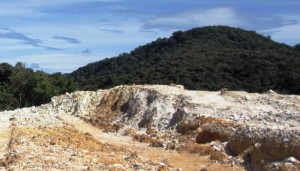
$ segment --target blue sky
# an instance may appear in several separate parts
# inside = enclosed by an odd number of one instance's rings
[[[175,30],[187,30],[192,28],[213,25],[227,25],[255,31],[262,34],[270,35],[273,40],[290,45],[294,45],[300,42],[300,0],[294,0],[150,0],[146,1],[134,0],[53,0],[49,1],[43,0],[0,0],[0,62],[7,62],[13,65],[18,61],[26,63],[28,67],[43,70],[50,73],[55,72],[67,73],[87,64],[108,57],[112,57],[124,52],[129,52],[139,46],[155,40],[160,37],[169,37]]]

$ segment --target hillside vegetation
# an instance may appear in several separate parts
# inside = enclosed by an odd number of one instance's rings
[[[41,71],[34,72],[31,68],[27,68],[21,63],[17,63],[15,67],[14,67],[9,64],[5,63],[1,63],[0,66],[0,110],[9,110],[17,108],[39,105],[44,103],[48,103],[53,96],[72,91],[76,90],[75,83],[65,76],[59,73],[55,73],[51,75]]]
[[[262,36],[253,31],[246,31],[241,29],[224,26],[209,26],[211,27],[196,28],[185,32],[181,31],[174,32],[170,38],[160,38],[155,41],[137,48],[128,54],[125,53],[113,58],[105,59],[98,62],[92,63],[77,70],[69,75],[79,83],[81,89],[86,90],[95,90],[101,88],[109,88],[117,85],[126,84],[183,84],[187,89],[208,90],[218,90],[222,88],[227,88],[231,90],[243,90],[251,92],[263,92],[271,89],[283,93],[300,94],[300,55],[297,47],[293,47],[275,42],[269,37]]]

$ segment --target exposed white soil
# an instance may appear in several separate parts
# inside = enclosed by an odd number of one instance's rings
[[[20,170],[182,170],[198,170],[202,169],[215,170],[294,170],[300,169],[300,96],[294,95],[282,95],[272,91],[262,94],[237,91],[193,91],[185,90],[182,86],[148,85],[135,85],[131,86],[119,86],[108,90],[84,91],[53,97],[51,103],[40,106],[0,112],[0,163],[3,170],[11,169]]]

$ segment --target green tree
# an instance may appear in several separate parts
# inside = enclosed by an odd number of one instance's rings
[[[15,67],[10,78],[12,92],[17,100],[16,105],[18,108],[26,106],[31,104],[30,102],[26,101],[26,95],[27,97],[30,93],[31,86],[32,80],[32,76],[33,70],[31,69],[25,68],[25,66],[23,63],[19,62],[15,65]]]
[[[45,73],[41,71],[37,71],[37,72],[33,74],[33,83],[31,93],[33,104],[38,105],[49,102],[52,96],[56,95],[58,94],[57,90],[53,84],[50,81],[48,77]]]
[[[55,87],[56,90],[55,91],[56,94],[62,94],[66,92],[72,92],[78,89],[76,84],[75,83],[72,79],[73,78],[67,77],[68,76],[62,74],[58,72],[50,75],[49,78],[51,82]]]
[[[294,47],[299,53],[300,51],[300,43],[299,43],[295,45]]]
[[[11,75],[13,70],[13,66],[9,65],[11,64],[5,63],[1,63],[0,66],[0,82],[6,82],[6,84],[9,80],[10,75]]]
[[[0,110],[9,110],[17,108],[38,105],[49,102],[51,98],[56,95],[62,94],[66,92],[71,92],[77,90],[77,86],[71,78],[66,75],[60,73],[56,73],[51,75],[41,71],[34,72],[31,68],[26,68],[24,64],[19,61],[14,67],[9,64],[5,63],[0,63]]]
[[[14,107],[16,102],[14,97],[10,90],[9,84],[8,86],[6,83],[1,83],[0,86],[0,108],[1,112],[3,110],[10,110],[16,108]]]

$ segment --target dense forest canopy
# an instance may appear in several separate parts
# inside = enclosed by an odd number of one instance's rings
[[[23,107],[38,105],[45,103],[48,103],[53,96],[72,91],[76,90],[76,85],[71,79],[60,73],[55,73],[50,75],[42,71],[38,71],[34,72],[31,68],[26,68],[23,64],[19,62],[14,67],[9,64],[5,63],[0,63],[0,110],[8,110]]]
[[[293,47],[275,42],[268,36],[263,36],[253,31],[246,31],[238,28],[234,28],[226,26],[211,26],[207,27],[197,28],[191,30],[174,32],[170,38],[160,38],[148,44],[138,47],[129,54],[125,53],[115,57],[90,64],[78,69],[69,75],[78,82],[81,89],[88,90],[93,90],[101,88],[109,88],[117,85],[126,84],[183,84],[187,89],[208,90],[218,90],[222,88],[227,88],[231,90],[244,90],[250,92],[262,92],[272,89],[281,93],[300,94],[300,61],[299,44]]]

